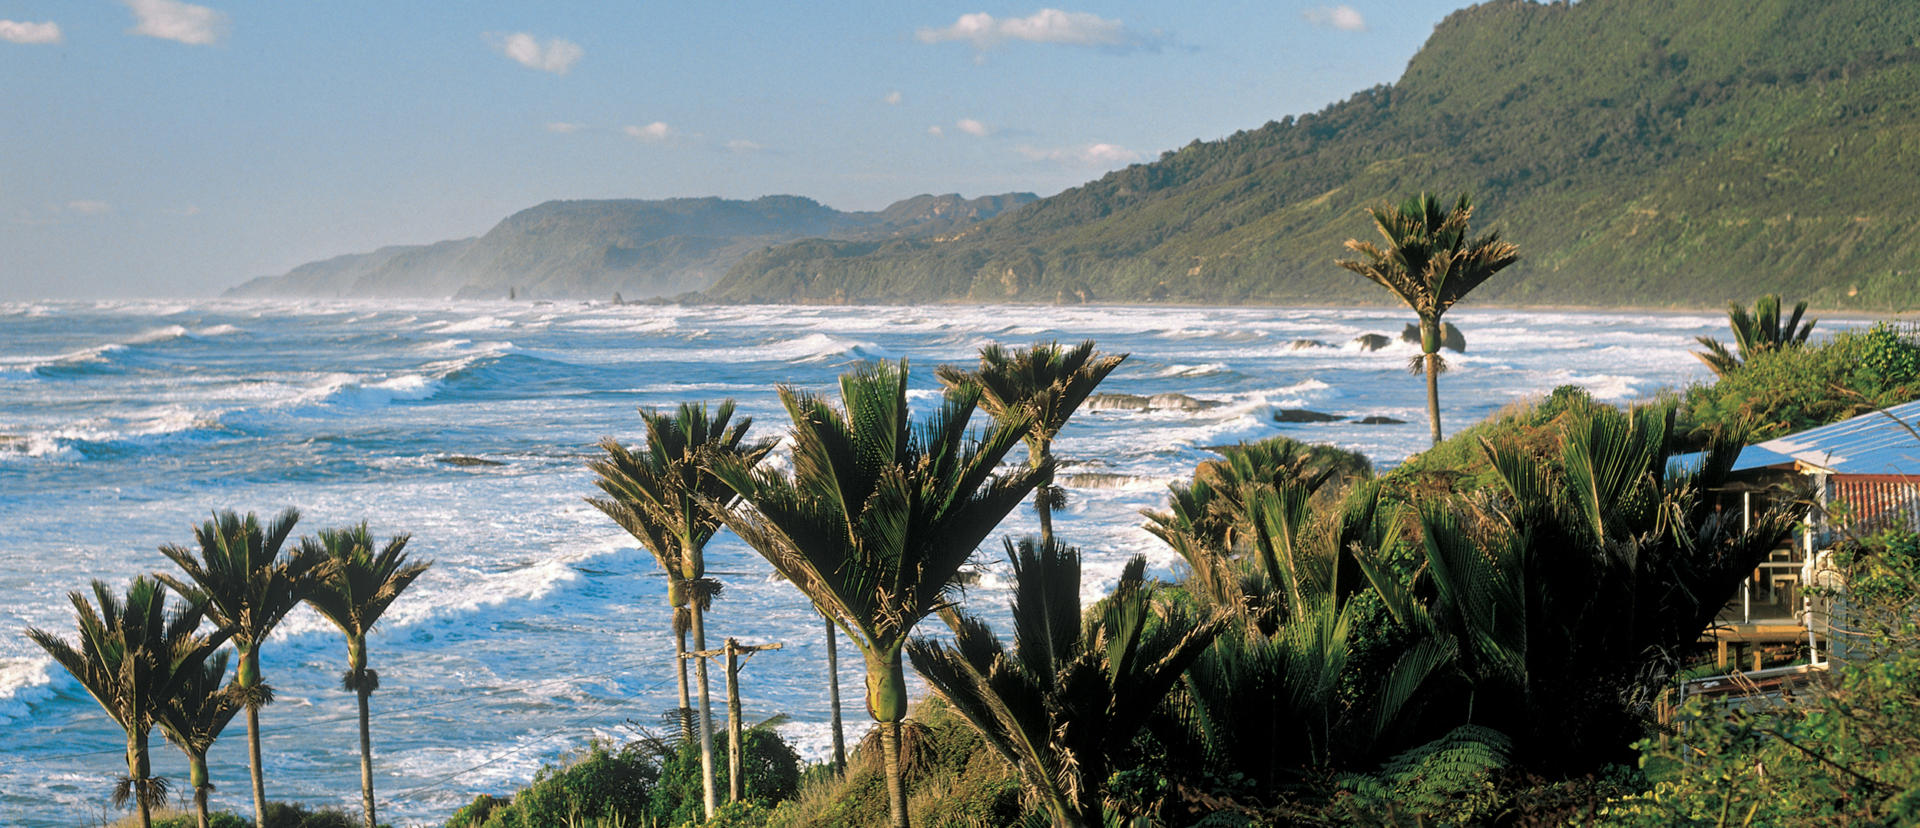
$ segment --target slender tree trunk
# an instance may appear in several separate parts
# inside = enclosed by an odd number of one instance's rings
[[[717,806],[713,761],[709,671],[706,657],[697,658],[697,676],[700,699],[699,728],[702,770],[704,817],[710,820]],[[692,628],[696,651],[703,652],[707,650],[703,619],[704,613],[697,598],[690,602],[692,614]]]
[[[1052,524],[1052,476],[1048,475],[1036,489],[1035,496],[1035,508],[1038,518],[1042,543],[1051,545],[1054,539]],[[1041,466],[1051,457],[1048,445],[1044,443],[1033,452],[1032,465],[1036,468]]]
[[[150,775],[150,760],[148,752],[146,732],[137,729],[128,731],[127,759],[129,770],[130,789],[135,801],[141,828],[151,828],[152,822],[147,780]]]
[[[881,721],[881,746],[887,783],[892,828],[909,828],[905,787],[900,755],[901,745],[901,721]]]
[[[240,662],[237,680],[241,687],[250,692],[246,705],[247,733],[252,793],[256,818],[256,827],[264,828],[266,802],[259,730],[258,705],[250,693],[259,687],[260,680],[257,647],[258,641],[240,653]]]
[[[201,754],[189,754],[190,768],[190,781],[193,786],[198,828],[210,828],[210,819],[208,797],[211,786],[208,779],[208,773],[205,756]]]
[[[1440,329],[1438,321],[1422,319],[1421,330],[1428,404],[1430,416],[1432,444],[1436,446],[1442,441],[1442,432],[1437,380],[1439,372],[1439,363]]]
[[[371,758],[370,729],[370,713],[369,709],[370,689],[363,686],[358,690],[359,733],[361,757],[360,767],[363,805],[367,828],[377,828],[373,782],[373,772]]]
[[[828,667],[833,754],[834,765],[837,772],[844,773],[846,766],[846,752],[843,728],[841,696],[839,684],[837,650],[837,633],[834,622],[823,613],[822,616],[826,624],[826,647]]]
[[[685,654],[687,650],[687,625],[682,622],[682,614],[689,611],[684,607],[674,607],[673,633],[675,640],[675,661],[677,680],[679,707],[678,714],[683,743],[691,743],[694,739],[694,725]]]

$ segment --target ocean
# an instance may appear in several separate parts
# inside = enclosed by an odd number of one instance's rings
[[[1082,410],[1055,444],[1070,497],[1055,530],[1087,555],[1086,600],[1102,595],[1130,556],[1146,554],[1157,573],[1170,574],[1176,557],[1142,529],[1141,509],[1163,507],[1167,483],[1186,478],[1214,445],[1281,434],[1362,451],[1384,470],[1426,445],[1424,383],[1406,368],[1417,347],[1398,339],[1411,314],[1401,309],[1176,308],[1013,306],[615,306],[575,303],[0,302],[0,753],[0,825],[65,826],[103,813],[112,780],[125,773],[123,736],[88,695],[21,633],[32,625],[72,637],[71,591],[172,567],[157,547],[193,543],[191,528],[217,510],[302,512],[296,535],[365,521],[376,535],[411,534],[410,553],[435,564],[391,609],[368,645],[382,685],[372,698],[376,786],[384,821],[434,826],[479,793],[506,794],[593,738],[628,740],[676,704],[664,579],[645,550],[582,499],[596,493],[585,465],[603,436],[634,442],[642,432],[635,408],[734,398],[762,436],[785,432],[776,384],[831,392],[837,374],[863,359],[909,360],[913,403],[924,408],[939,395],[934,365],[973,364],[982,344],[1094,340],[1102,351],[1132,354],[1100,391],[1162,398],[1158,407]],[[1469,344],[1441,378],[1442,418],[1450,434],[1508,405],[1571,383],[1620,404],[1706,379],[1692,337],[1727,336],[1721,315],[1461,309],[1448,313]],[[338,686],[346,655],[341,635],[304,607],[263,647],[263,675],[278,693],[261,715],[269,798],[359,810],[355,700]],[[743,670],[742,694],[749,723],[785,713],[781,732],[811,759],[828,747],[822,625],[807,603],[737,539],[723,532],[708,549],[710,571],[726,585],[708,617],[709,641],[785,642]],[[1030,509],[1022,507],[984,548],[965,605],[989,619],[1004,618],[1008,594],[999,539],[1037,531]],[[233,724],[211,752],[216,806],[250,814],[243,722]],[[840,648],[850,740],[864,731],[859,656]],[[185,758],[154,732],[154,768],[187,793]],[[1280,425],[1273,414],[1298,407],[1343,416],[1340,422]],[[1391,338],[1388,347],[1366,352],[1352,340],[1370,332]],[[1372,415],[1405,424],[1357,424]]]

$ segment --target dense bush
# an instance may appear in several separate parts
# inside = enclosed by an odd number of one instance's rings
[[[448,822],[448,828],[568,828],[582,818],[610,818],[627,820],[627,824],[642,824],[660,771],[652,753],[637,743],[616,749],[605,743],[595,742],[580,756],[564,766],[543,768],[528,787],[521,790],[505,805],[490,797],[482,797],[459,812]]]
[[[1684,398],[1682,420],[1697,434],[1725,428],[1748,429],[1749,440],[1763,440],[1845,419],[1868,411],[1920,398],[1920,343],[1911,329],[1903,331],[1883,322],[1864,332],[1847,331],[1820,345],[1771,351],[1756,355],[1717,382],[1690,388]]]
[[[792,797],[799,787],[799,755],[771,728],[754,728],[743,731],[743,800],[766,809]],[[690,822],[699,823],[703,814],[703,790],[700,752],[697,742],[679,745],[678,750],[663,763],[648,814],[660,826],[677,826]],[[728,796],[727,734],[721,729],[715,733],[713,742],[716,794],[718,802],[725,803]]]

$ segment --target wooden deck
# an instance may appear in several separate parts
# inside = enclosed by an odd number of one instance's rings
[[[1742,624],[1723,624],[1709,630],[1705,637],[1714,640],[1716,647],[1716,666],[1727,667],[1732,664],[1736,649],[1744,651],[1751,659],[1751,670],[1757,671],[1764,668],[1764,650],[1768,645],[1805,644],[1808,630],[1797,621],[1789,619],[1778,619]]]

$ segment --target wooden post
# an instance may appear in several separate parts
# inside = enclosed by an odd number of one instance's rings
[[[746,658],[760,651],[783,649],[784,644],[779,642],[753,646],[743,645],[733,638],[727,638],[722,649],[688,652],[682,658],[709,658],[726,657],[725,674],[727,688],[728,726],[729,801],[737,801],[742,797],[744,784],[743,773],[742,720],[741,705],[738,687],[738,672]]]
[[[738,676],[739,664],[739,644],[736,639],[729,637],[725,643],[727,686],[729,758],[729,802],[738,802],[742,794],[742,756],[741,707]]]

